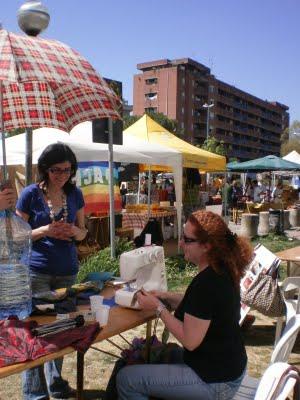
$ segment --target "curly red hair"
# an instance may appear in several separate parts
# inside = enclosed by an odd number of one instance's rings
[[[236,235],[232,233],[222,218],[213,212],[200,210],[193,213],[189,216],[188,221],[194,226],[194,233],[200,243],[211,243],[211,248],[207,254],[210,266],[217,272],[221,274],[225,267],[229,272],[234,282],[235,286],[239,288],[240,280],[244,274],[246,267],[252,259],[253,253],[253,249],[248,239]]]

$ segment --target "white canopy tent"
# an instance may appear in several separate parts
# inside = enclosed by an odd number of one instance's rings
[[[300,164],[300,154],[295,150],[293,150],[293,151],[289,153],[285,156],[282,158],[288,161],[294,162],[295,163]]]
[[[71,131],[70,135],[63,131],[52,128],[40,128],[33,131],[32,139],[33,145],[32,161],[35,165],[39,157],[46,146],[52,143],[59,142],[64,142],[72,149],[76,156],[78,161],[109,161],[108,144],[92,143],[92,122],[85,122],[78,125]],[[178,232],[181,233],[181,214],[182,192],[182,156],[178,151],[171,149],[167,149],[158,145],[146,144],[140,143],[134,146],[124,145],[113,145],[113,156],[115,162],[140,163],[154,165],[167,165],[173,168],[176,191],[178,226]],[[25,134],[20,134],[6,139],[7,165],[25,165]],[[0,159],[2,162],[2,155],[0,150]]]
[[[148,142],[136,141],[133,146],[135,150],[144,154],[150,157],[152,161],[148,161],[144,164],[169,166],[172,168],[174,176],[176,199],[176,205],[178,225],[178,239],[181,235],[182,204],[182,155],[179,151],[154,144]],[[80,124],[73,128],[70,133],[71,138],[86,144],[92,143],[92,123],[88,121]],[[125,149],[132,146],[126,145],[120,146]],[[117,146],[114,144],[114,153]],[[143,164],[142,160],[139,163]]]
[[[71,138],[66,132],[51,128],[40,128],[33,131],[33,164],[37,164],[38,159],[45,147],[52,143],[61,142],[68,144],[75,154],[78,161],[108,161],[108,150],[107,145],[93,143],[89,144],[81,143],[83,142],[78,143]],[[7,165],[24,165],[25,161],[25,134],[23,133],[6,139],[7,159]],[[151,157],[137,151],[131,146],[123,147],[115,144],[114,149],[114,160],[117,162],[125,162],[140,163],[142,159],[146,163],[152,163]],[[1,159],[3,158],[0,149]]]

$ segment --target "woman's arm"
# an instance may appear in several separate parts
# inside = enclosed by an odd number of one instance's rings
[[[185,348],[191,351],[198,347],[202,342],[205,336],[210,325],[211,320],[206,320],[200,319],[189,314],[185,313],[183,322],[174,317],[165,307],[160,313],[160,317],[165,324],[167,328]],[[156,297],[149,293],[143,292],[137,294],[137,298],[138,302],[142,309],[149,310],[156,310],[160,302]]]
[[[70,240],[71,232],[70,234],[71,230],[70,225],[60,221],[56,222],[53,222],[50,224],[42,226],[32,230],[32,241],[36,241],[46,236],[61,240]],[[20,217],[25,221],[28,222],[29,219],[29,215],[23,212],[18,209],[16,209],[16,214]]]
[[[166,291],[151,291],[151,295],[152,294],[160,300],[168,304],[172,310],[175,310],[178,306],[182,300],[184,295],[183,293],[172,292]]]
[[[76,219],[75,224],[72,228],[72,230],[73,236],[75,240],[79,241],[83,240],[86,236],[88,231],[85,227],[84,208],[82,208],[78,210],[76,214]]]

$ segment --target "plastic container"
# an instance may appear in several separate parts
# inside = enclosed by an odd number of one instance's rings
[[[26,318],[32,312],[32,303],[31,286],[29,268],[29,262],[31,250],[31,227],[24,220],[13,213],[10,210],[0,211],[0,319],[4,319],[10,316],[16,316],[20,319]]]

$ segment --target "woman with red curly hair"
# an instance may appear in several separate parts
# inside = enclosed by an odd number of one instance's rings
[[[186,261],[191,262],[198,266],[198,273],[188,287],[184,295],[170,292],[143,292],[138,295],[138,301],[142,309],[155,310],[168,329],[183,346],[182,352],[174,364],[133,365],[122,368],[117,377],[117,387],[120,400],[143,400],[153,396],[163,399],[205,400],[232,399],[240,385],[246,369],[247,357],[239,327],[240,311],[240,299],[239,284],[247,265],[251,259],[253,251],[249,241],[232,233],[220,216],[208,211],[197,211],[190,216],[185,225],[181,244]],[[175,311],[173,316],[164,304],[168,302]]]

